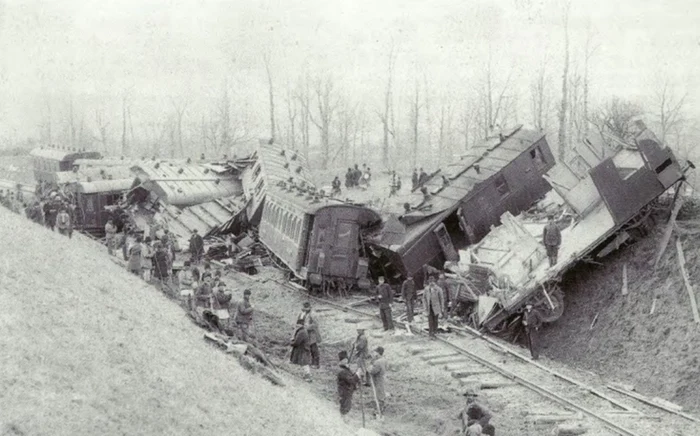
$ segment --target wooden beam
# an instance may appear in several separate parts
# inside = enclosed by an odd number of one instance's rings
[[[700,419],[683,412],[667,407],[665,405],[656,403],[650,399],[644,396],[634,392],[623,389],[621,389],[611,385],[608,385],[607,388],[614,391],[628,396],[636,399],[641,402],[668,412],[682,417],[694,422],[700,423]]]
[[[695,294],[686,269],[684,264],[686,263],[680,239],[677,239],[676,243],[678,254],[678,258],[679,264],[686,288],[688,292],[690,299],[693,316],[695,322],[700,324],[700,314],[698,310]]]
[[[671,235],[674,227],[677,215],[683,203],[682,197],[675,202],[671,215],[664,232],[654,264],[654,268],[656,269],[661,258],[670,240]]]
[[[627,267],[627,263],[623,263],[623,278],[622,291],[622,295],[625,296],[628,294],[628,282]]]

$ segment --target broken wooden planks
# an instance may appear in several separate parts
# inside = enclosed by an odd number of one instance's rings
[[[697,303],[694,290],[690,282],[688,274],[685,265],[686,263],[681,241],[677,239],[676,243],[678,254],[678,258],[679,264],[685,285],[689,295],[690,299],[693,316],[695,322],[700,324],[700,314],[698,311]]]
[[[682,198],[678,198],[674,205],[674,207],[669,220],[665,229],[656,258],[654,264],[654,268],[656,269],[662,256],[665,251],[668,244],[670,240],[673,229],[675,224],[676,218],[683,203]]]

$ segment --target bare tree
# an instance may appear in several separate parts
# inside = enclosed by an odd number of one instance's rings
[[[669,77],[663,77],[655,90],[652,104],[655,106],[656,116],[658,120],[660,137],[659,139],[665,144],[669,133],[676,131],[686,120],[684,116],[684,110],[686,103],[687,93],[680,95],[676,94],[668,78]]]
[[[546,58],[536,73],[537,74],[530,86],[530,97],[532,123],[536,130],[543,131],[548,129],[548,116],[550,109],[550,101],[548,81],[548,77],[546,71]]]
[[[94,138],[99,141],[101,145],[101,150],[105,153],[108,149],[108,128],[110,123],[107,120],[103,108],[99,108],[95,110],[95,121],[98,133],[98,135]]]
[[[296,94],[296,98],[301,107],[300,118],[300,130],[304,156],[309,160],[310,138],[310,122],[311,124],[309,107],[311,106],[311,101],[310,78],[307,74],[303,74],[298,81]]]
[[[512,67],[507,78],[504,82],[502,87],[498,90],[497,79],[493,71],[492,53],[489,50],[488,60],[485,67],[483,83],[479,90],[479,114],[478,121],[483,139],[491,134],[491,130],[495,128],[500,127],[506,122],[508,114],[508,104],[514,102],[506,94],[510,87],[513,71]]]
[[[591,23],[589,18],[587,25],[587,36],[585,48],[584,61],[583,95],[582,122],[583,120],[583,136],[588,136],[589,118],[589,98],[590,78],[589,67],[591,58],[592,58],[599,46],[598,44],[593,45],[593,33],[591,29]]]
[[[268,83],[269,98],[270,108],[270,134],[272,139],[276,138],[276,134],[275,127],[276,129],[275,116],[274,93],[272,74],[270,66],[271,54],[269,50],[263,51],[263,59],[265,67]]]
[[[420,111],[422,107],[420,95],[420,85],[417,79],[415,85],[415,91],[412,98],[409,116],[412,135],[412,167],[416,167],[418,159],[418,137],[419,133]]]
[[[387,82],[384,94],[384,102],[383,111],[378,114],[383,127],[382,158],[382,163],[387,167],[389,163],[389,137],[391,130],[391,120],[393,117],[393,90],[394,70],[396,58],[393,41],[392,43],[389,54],[387,73],[388,71]]]
[[[177,99],[171,96],[171,105],[173,106],[174,114],[174,131],[173,135],[176,137],[177,143],[177,151],[179,156],[183,157],[185,153],[184,151],[182,130],[183,120],[189,102],[187,98]]]
[[[128,135],[128,128],[130,121],[130,108],[131,104],[130,99],[130,94],[131,88],[124,90],[122,94],[122,127],[121,148],[121,152],[122,156],[128,156],[130,153]]]
[[[600,131],[606,133],[611,134],[624,141],[629,141],[633,139],[633,135],[634,129],[633,124],[633,120],[644,113],[640,105],[636,103],[624,100],[614,96],[612,99],[598,110],[594,118],[594,122]]]
[[[318,128],[321,140],[322,156],[322,168],[327,169],[330,156],[330,130],[334,114],[338,106],[339,100],[332,77],[327,76],[323,79],[317,79],[314,85],[314,92],[317,114],[315,117],[307,101],[304,110],[308,113],[310,121]]]
[[[571,4],[570,0],[566,0],[564,8],[564,61],[562,79],[562,90],[561,105],[559,113],[559,133],[558,137],[559,143],[559,161],[563,162],[565,161],[567,145],[567,126],[568,100],[569,64],[570,51],[569,42],[569,13]]]
[[[287,84],[286,102],[287,112],[287,124],[285,141],[292,149],[296,149],[296,138],[297,134],[296,130],[298,113],[298,108],[297,101],[289,84]]]
[[[438,146],[439,150],[438,161],[443,164],[445,157],[450,158],[452,153],[451,146],[451,136],[453,117],[453,106],[451,98],[445,95],[442,99],[442,103],[440,109],[440,115],[438,123]]]

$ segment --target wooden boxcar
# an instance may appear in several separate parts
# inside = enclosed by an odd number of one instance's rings
[[[375,248],[372,269],[397,282],[408,273],[422,280],[422,267],[429,264],[441,267],[446,260],[458,260],[456,247],[464,247],[479,241],[489,232],[491,226],[499,224],[500,217],[506,210],[515,215],[527,209],[552,188],[543,176],[556,163],[543,133],[524,129],[519,126],[490,139],[472,148],[462,161],[450,165],[427,182],[423,193],[416,192],[407,203],[411,210],[398,216],[389,217],[382,230],[372,238],[372,246]]]
[[[100,180],[92,182],[78,182],[70,184],[66,187],[66,191],[73,195],[73,200],[76,206],[75,227],[78,231],[89,233],[93,235],[100,236],[104,235],[104,228],[108,219],[112,218],[112,213],[105,208],[108,206],[113,206],[117,204],[124,193],[129,190],[133,181],[132,179],[122,179],[118,180]]]
[[[37,183],[44,182],[51,184],[56,184],[57,182],[55,174],[59,172],[71,171],[76,160],[81,159],[101,159],[102,155],[98,152],[52,147],[41,147],[31,151],[32,163],[33,167],[34,177]]]
[[[380,216],[372,210],[364,207],[325,200],[312,200],[313,196],[300,193],[295,194],[277,186],[268,188],[259,228],[259,240],[301,280],[309,287],[327,291],[334,289],[345,291],[355,287],[364,288],[369,287],[368,272],[368,255],[363,244],[363,231],[380,222]]]

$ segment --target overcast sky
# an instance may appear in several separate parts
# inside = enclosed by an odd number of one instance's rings
[[[44,101],[50,95],[56,107],[72,93],[81,112],[92,113],[96,104],[108,107],[117,117],[119,96],[128,88],[137,97],[138,117],[146,120],[169,108],[168,101],[172,96],[185,96],[193,102],[193,111],[218,93],[224,80],[235,82],[239,98],[257,109],[261,129],[265,129],[267,93],[261,53],[271,51],[275,83],[280,99],[288,80],[293,82],[305,66],[313,74],[332,73],[343,90],[369,105],[379,105],[375,98],[386,76],[387,54],[393,40],[398,53],[396,69],[398,93],[406,93],[416,77],[428,76],[434,93],[441,95],[460,95],[477,86],[489,52],[503,79],[512,68],[516,92],[526,101],[529,84],[537,68],[546,60],[553,94],[558,98],[563,56],[562,0],[501,0],[485,1],[443,0],[277,0],[87,1],[71,0],[36,1],[0,0],[0,138],[11,131],[20,136],[35,136]],[[700,5],[690,0],[591,0],[573,1],[570,19],[573,62],[581,64],[583,48],[590,27],[597,50],[591,62],[592,93],[597,100],[614,95],[643,100],[651,94],[657,75],[670,76],[680,92],[687,92],[695,112],[700,82]]]

